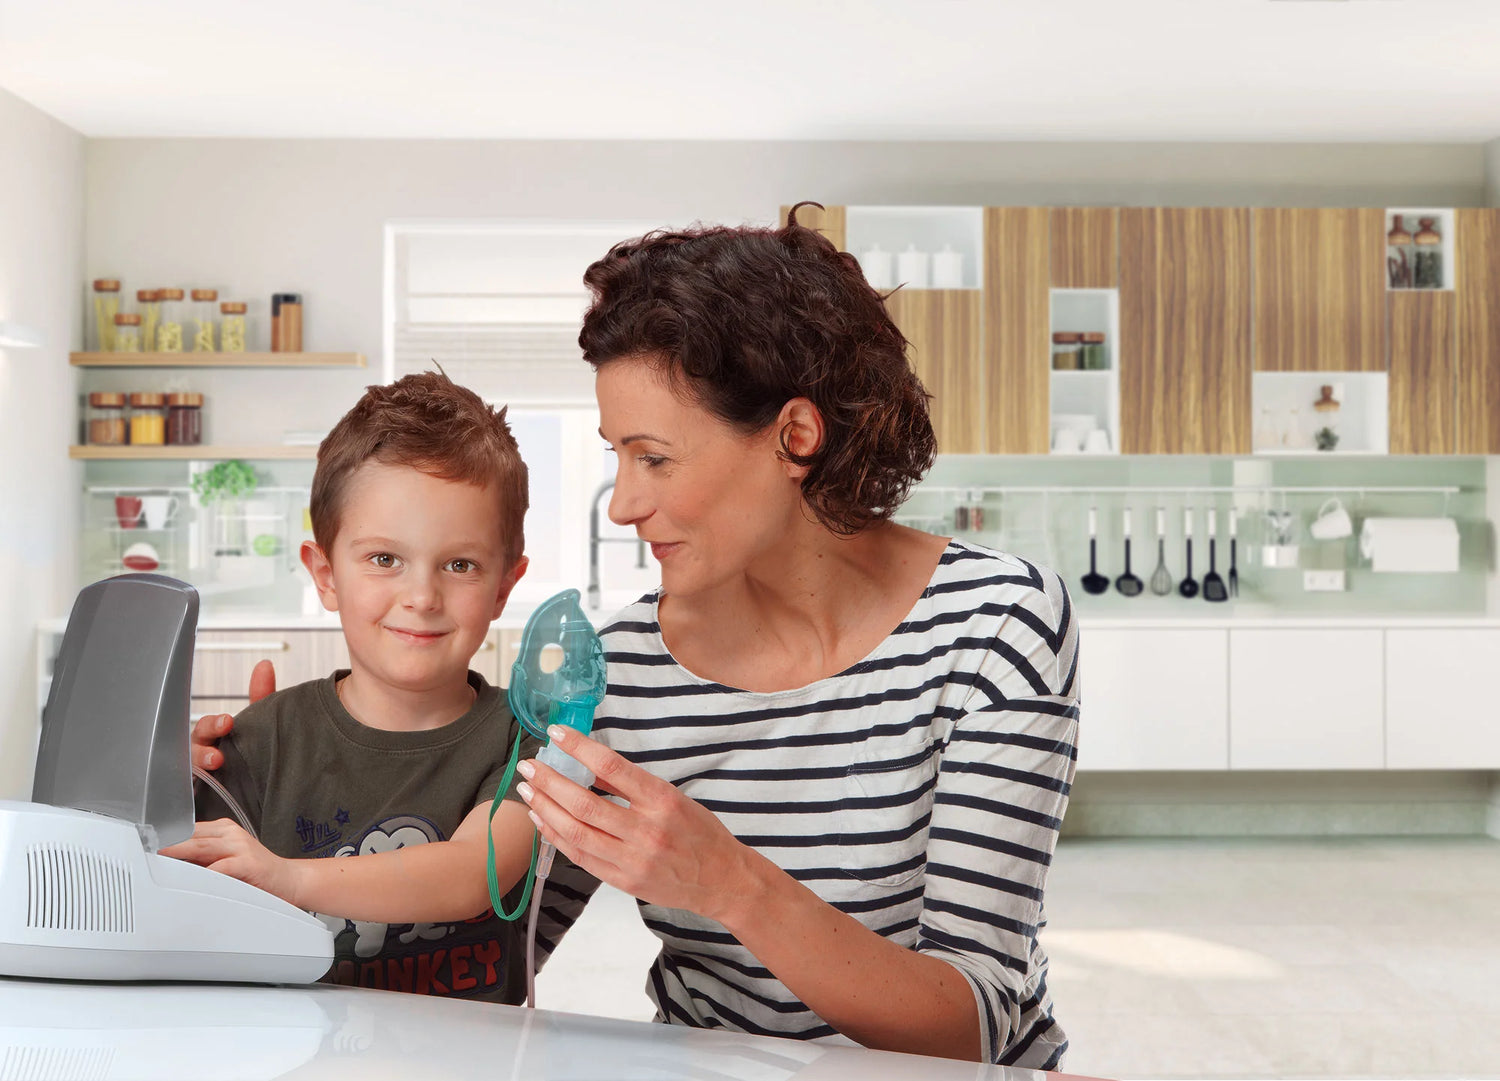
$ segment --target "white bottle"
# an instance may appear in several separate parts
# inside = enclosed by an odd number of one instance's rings
[[[880,248],[878,244],[873,245],[859,256],[859,263],[869,285],[876,289],[888,289],[894,286],[893,263],[893,254]]]
[[[934,254],[932,258],[932,287],[938,289],[963,289],[963,253],[954,251],[950,244],[945,244],[942,251]]]
[[[925,289],[930,287],[929,268],[930,257],[927,252],[917,250],[914,244],[909,244],[907,250],[901,253],[897,260],[897,279],[910,288]]]

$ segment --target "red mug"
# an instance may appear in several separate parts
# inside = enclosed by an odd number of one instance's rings
[[[141,498],[133,496],[116,496],[115,501],[115,509],[119,524],[122,529],[134,529],[141,515],[143,506]]]

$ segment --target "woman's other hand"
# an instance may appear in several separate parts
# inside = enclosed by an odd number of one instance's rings
[[[233,729],[233,717],[227,713],[202,716],[194,725],[191,735],[191,758],[192,764],[206,771],[213,771],[223,763],[223,756],[216,746],[217,742]],[[275,691],[276,685],[274,666],[270,660],[262,660],[253,667],[249,683],[249,699],[251,703],[259,701]]]

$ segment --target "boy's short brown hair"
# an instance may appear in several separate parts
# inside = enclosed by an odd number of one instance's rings
[[[527,469],[506,420],[506,409],[493,410],[474,393],[437,371],[408,375],[388,385],[371,385],[320,444],[310,498],[310,512],[315,542],[328,553],[340,528],[343,496],[350,478],[366,460],[412,467],[435,477],[492,488],[496,492],[507,565],[513,564],[524,552],[524,518],[529,505]]]

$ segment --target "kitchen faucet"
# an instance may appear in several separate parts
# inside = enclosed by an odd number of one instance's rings
[[[600,516],[599,507],[601,500],[615,485],[613,478],[602,483],[593,495],[590,506],[589,525],[589,575],[587,589],[587,604],[592,609],[598,609],[601,604],[601,594],[599,570],[599,545],[603,543],[635,543],[637,547],[636,569],[645,569],[645,543],[638,538],[618,537],[601,537],[600,532]]]

